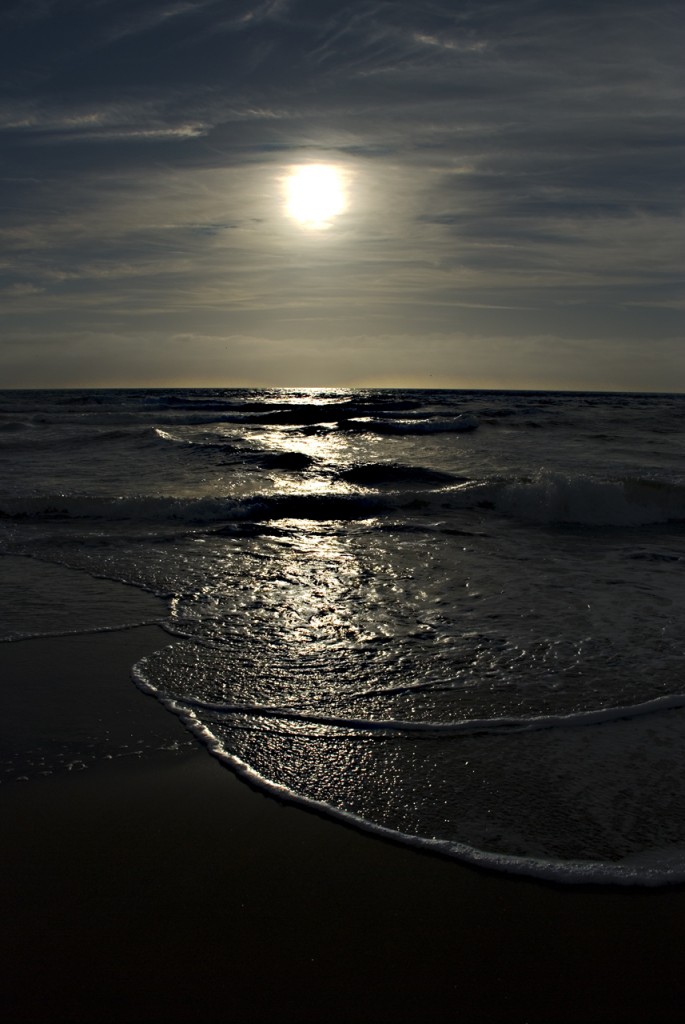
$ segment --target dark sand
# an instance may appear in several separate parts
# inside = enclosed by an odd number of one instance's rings
[[[68,734],[70,711],[79,708],[74,760],[103,729],[119,755],[91,761],[85,770],[59,768],[54,774],[0,784],[2,819],[2,1020],[191,1021],[293,1020],[616,1021],[681,1020],[685,1003],[685,889],[623,890],[564,888],[477,870],[382,841],[254,792],[189,739],[180,722],[131,683],[127,668],[137,657],[170,639],[155,626],[121,632],[70,638],[40,639],[0,644],[0,684],[6,709],[19,688],[26,696],[22,705],[0,721],[2,744],[14,751],[34,733],[42,743],[52,721],[59,735]],[[137,753],[120,757],[128,733]]]

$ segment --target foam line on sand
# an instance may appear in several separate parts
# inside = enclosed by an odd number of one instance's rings
[[[653,892],[569,889],[478,870],[382,841],[265,796],[236,779],[189,737],[179,720],[134,687],[128,672],[133,661],[169,640],[160,628],[145,627],[116,633],[22,641],[0,645],[0,675],[5,713],[0,729],[4,750],[58,735],[68,743],[72,724],[75,748],[93,734],[122,737],[127,731],[146,741],[128,756],[96,757],[82,770],[62,769],[0,786],[3,833],[1,860],[3,967],[0,1014],[4,1021],[290,1020],[611,1021],[680,1020],[685,996],[681,957],[685,942],[685,891],[678,887]]]

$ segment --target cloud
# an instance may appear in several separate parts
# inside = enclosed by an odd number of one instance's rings
[[[607,4],[429,0],[425,3],[237,0],[229,5],[211,0],[110,0],[93,4],[77,0],[66,7],[46,2],[7,6],[0,36],[5,99],[0,110],[0,169],[6,201],[0,232],[5,257],[0,273],[5,323],[68,324],[75,330],[124,331],[178,329],[208,337],[227,323],[233,335],[314,342],[317,329],[327,337],[395,336],[405,322],[417,336],[519,337],[587,339],[610,346],[618,339],[648,347],[675,337],[682,306],[683,227],[682,21],[671,2]],[[350,177],[350,210],[324,238],[312,239],[283,216],[282,183],[289,166],[310,161],[335,163]],[[512,350],[531,371],[535,357],[522,341]]]

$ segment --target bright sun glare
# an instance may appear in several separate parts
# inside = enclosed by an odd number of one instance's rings
[[[287,214],[304,227],[312,229],[329,228],[334,217],[342,213],[346,205],[343,185],[341,175],[334,167],[322,165],[309,165],[294,168],[286,180]]]

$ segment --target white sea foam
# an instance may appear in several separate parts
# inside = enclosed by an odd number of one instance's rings
[[[401,841],[426,851],[455,858],[482,868],[501,870],[511,874],[535,877],[556,883],[582,885],[657,886],[685,883],[685,841],[642,850],[608,860],[513,854],[487,848],[487,835],[483,836],[483,846],[407,832],[381,824],[331,801],[316,798],[269,777],[226,746],[211,727],[186,703],[163,697],[162,702],[183,720],[186,725],[207,747],[212,754],[247,780],[284,799],[335,817],[346,823],[385,838]],[[142,665],[138,665],[133,675],[142,690],[160,696],[150,682]],[[511,835],[513,846],[521,842],[521,832]]]
[[[470,432],[478,428],[479,422],[475,416],[469,415],[461,415],[453,418],[409,419],[398,419],[352,418],[344,422],[341,427],[346,430],[352,430],[364,433],[374,433],[390,435],[433,434]]]

